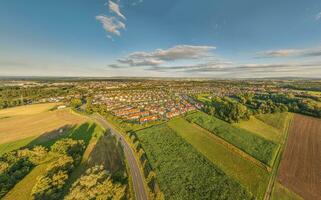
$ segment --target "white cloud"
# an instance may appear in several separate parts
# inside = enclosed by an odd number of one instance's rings
[[[172,62],[181,60],[185,61],[188,60],[192,60],[196,61],[198,60],[207,59],[217,62],[212,52],[216,48],[212,46],[204,46],[182,45],[178,45],[171,48],[165,49],[157,49],[151,52],[136,52],[132,53],[125,57],[117,60],[118,64],[108,65],[113,68],[136,67],[153,67],[161,65],[165,66]]]
[[[319,13],[315,16],[315,18],[317,21],[321,19],[321,12]]]
[[[96,16],[96,19],[101,22],[102,26],[103,25],[104,30],[115,35],[119,36],[121,35],[120,31],[121,29],[125,29],[126,27],[124,23],[118,20],[114,17],[110,17],[102,15],[98,15],[100,16]]]
[[[258,58],[264,58],[283,57],[314,57],[321,56],[321,47],[317,47],[315,48],[297,49],[284,49],[267,51],[258,53]]]
[[[114,13],[120,17],[124,19],[126,19],[126,18],[121,12],[118,4],[110,0],[109,1],[109,10]]]

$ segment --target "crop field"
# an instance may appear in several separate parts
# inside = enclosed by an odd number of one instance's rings
[[[278,145],[271,141],[250,132],[244,129],[239,128],[221,120],[201,112],[197,112],[186,116],[187,120],[193,123],[195,123],[209,131],[218,136],[242,150],[268,166],[272,166],[274,162],[278,149]]]
[[[86,118],[75,114],[73,114],[71,110],[65,109],[67,110],[61,110],[42,112],[37,114],[33,114],[20,116],[15,116],[7,118],[0,119],[0,147],[2,143],[8,146],[10,142],[21,140],[28,138],[38,136],[50,132],[54,131],[63,127],[70,126],[83,123],[87,120]]]
[[[320,185],[321,175],[320,171],[321,161],[320,157],[321,153],[321,120],[316,118],[295,114],[293,124],[290,129],[289,136],[284,154],[281,163],[278,176],[278,179],[280,183],[305,199],[319,199],[321,195]]]
[[[245,129],[260,136],[272,141],[276,143],[280,143],[281,142],[283,137],[286,132],[291,121],[292,117],[293,114],[289,113],[277,113],[273,114],[269,114],[259,115],[255,117],[251,117],[251,119],[247,121],[243,121],[239,123],[235,124],[235,126],[240,128]]]
[[[224,144],[220,138],[216,136],[196,125],[188,122],[182,118],[178,118],[171,120],[168,124],[168,126],[189,143],[196,149],[201,153],[208,159],[221,169],[228,175],[238,181],[244,187],[250,192],[258,199],[262,199],[264,195],[267,186],[269,175],[267,171],[256,165],[252,162],[246,159],[241,155]]]
[[[157,172],[157,179],[161,190],[164,194],[166,199],[221,199],[250,199],[251,195],[236,181],[227,175],[195,149],[195,148],[178,135],[169,127],[165,124],[162,124],[138,131],[137,134],[140,141],[154,170]]]
[[[0,119],[10,117],[24,115],[31,115],[40,113],[48,111],[59,104],[55,103],[46,103],[42,104],[37,104],[31,105],[21,106],[10,108],[0,110]]]

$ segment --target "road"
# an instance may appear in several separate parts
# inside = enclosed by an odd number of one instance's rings
[[[143,178],[144,176],[140,171],[138,162],[135,157],[134,153],[130,146],[126,141],[124,137],[113,125],[108,122],[101,116],[97,114],[92,114],[92,118],[102,125],[105,129],[110,129],[111,133],[112,134],[120,141],[123,147],[126,159],[128,163],[133,183],[134,193],[135,191],[136,200],[148,200],[147,196],[148,196],[144,186]]]

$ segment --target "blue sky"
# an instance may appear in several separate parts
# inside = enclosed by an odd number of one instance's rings
[[[302,76],[307,77],[321,77],[321,0],[244,0],[240,1],[232,0],[113,0],[57,0],[53,1],[41,0],[0,0],[0,75],[73,76],[146,76],[169,77],[210,77],[229,78]]]

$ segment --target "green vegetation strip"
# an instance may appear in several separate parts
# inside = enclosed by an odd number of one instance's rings
[[[202,112],[198,112],[186,116],[186,119],[191,122],[195,123],[213,133],[247,153],[260,161],[265,164],[271,167],[275,159],[278,149],[278,145],[270,141],[256,135],[246,130],[235,127],[228,123],[206,114]]]
[[[169,127],[173,130],[183,138],[217,166],[221,169],[228,175],[232,177],[239,182],[244,187],[250,192],[258,199],[262,199],[264,195],[267,186],[269,175],[267,171],[257,166],[253,163],[243,158],[243,156],[233,150],[222,143],[222,139],[219,138],[205,130],[197,126],[192,124],[181,118],[176,119],[172,120],[168,123]]]
[[[165,199],[219,199],[251,199],[251,195],[237,182],[231,178],[204,157],[191,145],[186,142],[165,124],[156,126],[136,132],[152,166],[156,170],[158,182],[160,185],[161,191],[164,192]]]

